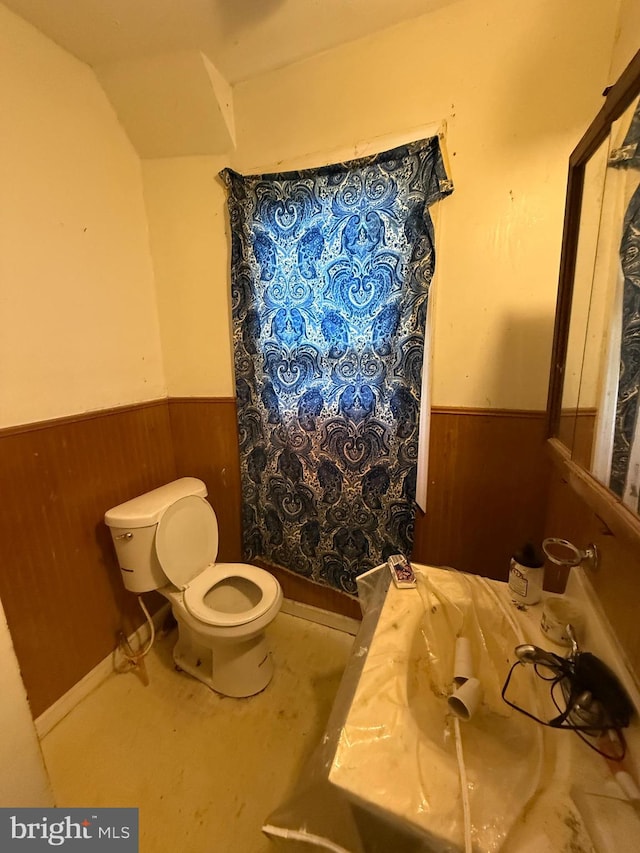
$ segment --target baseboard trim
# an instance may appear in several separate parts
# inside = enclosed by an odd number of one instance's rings
[[[357,620],[345,615],[329,611],[291,599],[285,598],[282,603],[281,612],[338,630],[351,635],[355,637],[360,627],[361,623]]]
[[[43,738],[85,698],[114,672],[114,651],[99,663],[78,682],[35,719],[35,726],[38,737]],[[145,621],[139,628],[130,635],[128,639],[134,648],[139,648],[148,641],[150,634],[149,624]],[[159,630],[171,609],[168,603],[160,608],[152,617],[155,629]]]
[[[42,739],[85,698],[114,672],[114,653],[112,652],[99,663],[77,683],[34,720],[38,737]],[[334,629],[355,636],[360,626],[359,621],[343,615],[288,599],[283,599],[281,611],[290,615]],[[134,647],[139,647],[147,642],[150,634],[148,624],[145,622],[127,638]],[[162,626],[170,610],[170,604],[165,604],[152,617],[156,630]]]

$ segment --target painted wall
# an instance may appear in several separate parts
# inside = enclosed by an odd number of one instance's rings
[[[43,806],[54,806],[53,798],[21,677],[3,610],[0,602],[0,694],[2,698],[0,705],[0,802],[1,807]]]
[[[618,24],[612,54],[611,66],[609,74],[609,82],[613,85],[640,47],[640,4],[635,0],[621,0],[618,17]]]
[[[0,100],[3,112],[0,157],[0,426],[23,423],[164,396],[165,390],[152,267],[139,161],[92,71],[0,4]]]
[[[156,287],[167,387],[170,396],[236,396],[233,381],[229,282],[229,251],[226,218],[226,195],[217,174],[226,164],[226,157],[182,157],[142,161],[145,194],[155,271]]]
[[[303,155],[321,162],[340,148],[446,119],[449,157],[457,192],[442,204],[440,219],[433,404],[439,406],[533,408],[545,407],[569,153],[598,109],[609,69],[615,22],[610,3],[599,0],[536,0],[515,6],[510,0],[464,0],[420,18],[234,87],[237,143],[233,166],[241,171],[290,167]],[[169,368],[171,393],[229,394],[230,380],[221,368],[228,360],[229,339],[217,336],[221,322],[211,314],[209,288],[228,287],[219,254],[211,264],[211,246],[201,241],[202,189],[192,177],[201,167],[185,160],[144,169],[152,232],[162,220],[154,247],[173,235],[175,252],[190,256],[185,264],[154,255],[162,296],[163,339],[178,339],[185,289],[194,295],[190,312],[210,314],[213,340],[190,341],[184,354],[190,365],[218,353],[216,370],[195,377],[186,364]],[[221,214],[218,190],[204,201],[210,222]],[[219,234],[210,231],[210,241],[222,252]]]
[[[615,20],[602,0],[561,3],[545,0],[515,5],[507,0],[466,0],[307,62],[238,86],[235,93],[240,168],[287,159],[297,152],[332,148],[349,138],[383,134],[391,130],[445,117],[452,175],[457,191],[442,205],[439,241],[439,287],[435,323],[433,404],[440,406],[545,408],[568,156],[596,109],[607,74]]]

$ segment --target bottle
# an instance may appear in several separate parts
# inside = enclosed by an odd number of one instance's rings
[[[527,543],[511,558],[508,584],[513,600],[519,604],[533,605],[541,600],[544,576],[544,560],[531,543]]]

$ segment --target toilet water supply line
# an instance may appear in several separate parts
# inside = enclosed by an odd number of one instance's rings
[[[136,652],[132,648],[124,633],[120,631],[119,642],[119,648],[124,658],[131,664],[131,669],[139,666],[140,662],[150,651],[153,645],[155,638],[155,626],[141,595],[139,595],[138,601],[150,627],[150,635],[147,647]]]

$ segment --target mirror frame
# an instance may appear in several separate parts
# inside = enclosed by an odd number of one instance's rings
[[[609,134],[612,125],[640,94],[640,51],[638,51],[617,82],[603,93],[606,97],[605,103],[570,156],[564,220],[559,280],[547,406],[547,439],[552,458],[557,466],[561,468],[573,489],[604,522],[613,534],[636,546],[640,545],[640,517],[632,512],[614,493],[601,483],[586,469],[572,460],[570,450],[557,438],[560,424],[564,378],[569,332],[586,164]]]

